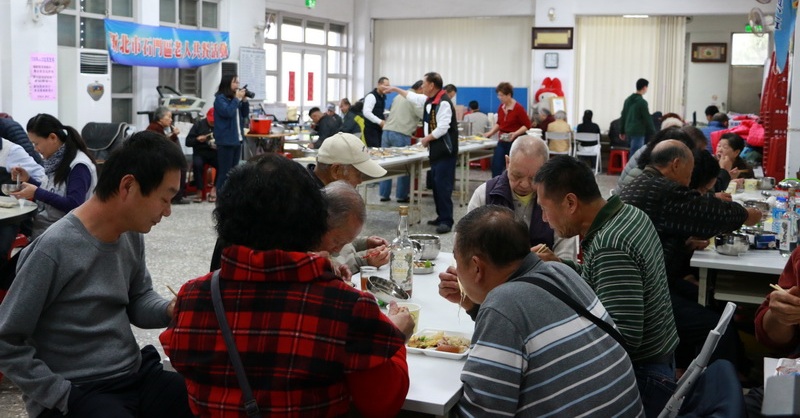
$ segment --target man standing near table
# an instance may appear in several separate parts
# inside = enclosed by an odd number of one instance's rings
[[[652,118],[649,112],[647,101],[642,96],[648,92],[649,81],[642,78],[636,81],[636,92],[632,94],[625,100],[620,119],[620,138],[628,141],[630,149],[630,155],[634,155],[637,150],[645,145],[645,138],[649,137],[655,133],[655,129]]]
[[[134,135],[109,157],[93,197],[54,224],[22,252],[15,282],[0,307],[0,370],[24,392],[27,412],[34,417],[59,417],[65,415],[77,417],[191,417],[184,380],[176,373],[163,371],[157,350],[151,346],[140,349],[131,330],[132,325],[147,329],[165,327],[171,320],[174,304],[155,293],[146,265],[143,235],[170,213],[170,201],[179,190],[181,170],[186,160],[180,149],[156,133],[144,131]]]
[[[390,147],[406,147],[411,145],[411,139],[423,115],[423,108],[411,102],[399,94],[393,101],[390,114],[383,129],[381,146],[385,148]],[[396,198],[398,203],[409,203],[410,177],[404,176],[397,180]],[[380,183],[380,201],[385,202],[390,200],[392,180],[388,179]],[[411,86],[410,91],[420,94],[423,83],[420,79]]]
[[[564,238],[557,236],[549,225],[543,221],[541,208],[537,201],[536,190],[533,183],[536,174],[549,157],[547,145],[543,140],[526,135],[517,138],[512,144],[509,156],[505,156],[506,170],[499,175],[478,186],[469,202],[467,211],[471,211],[488,204],[504,206],[515,211],[517,219],[522,220],[528,226],[530,245],[534,251],[544,246],[553,250],[560,259],[577,260],[578,237]]]
[[[385,88],[390,85],[388,77],[380,77],[375,88],[364,97],[363,115],[365,124],[364,127],[364,138],[368,147],[380,147],[382,138],[382,130],[385,124],[385,118],[384,113],[385,109],[386,95]]]
[[[482,304],[476,318],[473,346],[460,376],[465,389],[457,407],[461,416],[503,415],[524,417],[555,415],[640,417],[643,411],[629,357],[622,346],[609,334],[590,320],[576,316],[576,311],[553,294],[532,282],[554,287],[610,327],[614,324],[605,308],[594,293],[575,271],[560,263],[545,263],[529,250],[528,229],[510,209],[497,206],[482,206],[466,214],[457,224],[454,251],[457,267],[441,274],[440,294],[456,304],[460,299],[458,286],[443,286],[459,280],[468,299]]]
[[[458,124],[455,117],[455,108],[443,88],[442,78],[438,73],[430,72],[423,77],[422,94],[407,91],[391,86],[384,87],[384,92],[395,92],[419,106],[424,106],[423,120],[425,136],[421,140],[422,145],[429,148],[429,158],[430,162],[433,194],[437,215],[436,219],[428,221],[428,225],[436,225],[436,232],[441,234],[450,232],[454,223],[452,195],[455,179],[455,171],[458,154]]]
[[[656,416],[672,393],[663,382],[675,382],[674,352],[679,342],[669,296],[663,253],[655,228],[644,212],[632,206],[624,204],[616,195],[606,200],[601,197],[592,169],[583,162],[571,156],[559,155],[546,162],[535,176],[539,203],[542,207],[543,219],[562,237],[581,236],[582,264],[567,260],[563,261],[575,269],[595,292],[608,311],[626,342],[628,352],[632,360],[644,406],[648,416]],[[545,260],[558,260],[548,249],[538,255]]]
[[[703,239],[738,229],[742,224],[753,225],[761,220],[761,212],[754,208],[745,208],[737,203],[725,201],[710,194],[703,194],[688,188],[694,164],[693,154],[687,145],[680,141],[669,139],[656,144],[650,156],[650,163],[642,172],[619,192],[620,200],[644,211],[655,226],[663,251],[663,256],[666,263],[671,302],[679,337],[681,341],[678,359],[680,366],[686,366],[704,343],[709,331],[715,327],[719,319],[719,314],[697,303],[697,286],[685,280],[684,263],[679,261],[695,250],[693,236]],[[725,359],[736,365],[738,370],[746,376],[749,366],[742,344],[734,325],[730,324],[718,344],[712,359]]]

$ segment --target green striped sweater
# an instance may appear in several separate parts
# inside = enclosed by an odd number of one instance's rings
[[[567,263],[578,272],[595,292],[616,324],[628,346],[631,359],[634,363],[645,363],[674,352],[678,339],[668,290],[663,251],[656,230],[645,213],[634,207],[623,203],[617,196],[613,196],[599,212],[581,243],[584,264]]]

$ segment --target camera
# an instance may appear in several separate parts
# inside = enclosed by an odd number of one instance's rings
[[[249,99],[253,99],[255,97],[255,93],[251,91],[247,90],[247,85],[245,85],[240,89],[245,90],[245,96],[249,98]]]

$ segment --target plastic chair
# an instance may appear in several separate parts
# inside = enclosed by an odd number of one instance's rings
[[[579,157],[595,157],[595,162],[594,166],[595,170],[595,175],[599,174],[601,167],[601,160],[600,156],[601,152],[600,139],[600,135],[595,133],[574,133],[574,156]]]
[[[677,383],[676,390],[659,415],[659,418],[672,418],[677,416],[682,404],[689,394],[690,395],[694,385],[707,368],[709,360],[714,351],[721,336],[723,334],[734,314],[736,307],[734,303],[728,302],[715,328],[710,331],[699,355],[692,361],[684,374]],[[741,389],[739,388],[739,396],[741,396]]]
[[[546,139],[548,146],[548,152],[550,156],[555,155],[572,155],[572,132],[546,132]],[[554,151],[553,149],[556,142],[554,141],[565,141],[568,145],[567,151]]]
[[[608,167],[608,174],[621,174],[627,164],[629,155],[629,148],[612,148],[609,156]]]

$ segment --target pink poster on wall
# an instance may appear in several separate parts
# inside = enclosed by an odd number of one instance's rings
[[[57,99],[57,79],[56,56],[53,54],[42,54],[36,53],[30,55],[29,76],[29,95],[31,100],[53,100]]]

